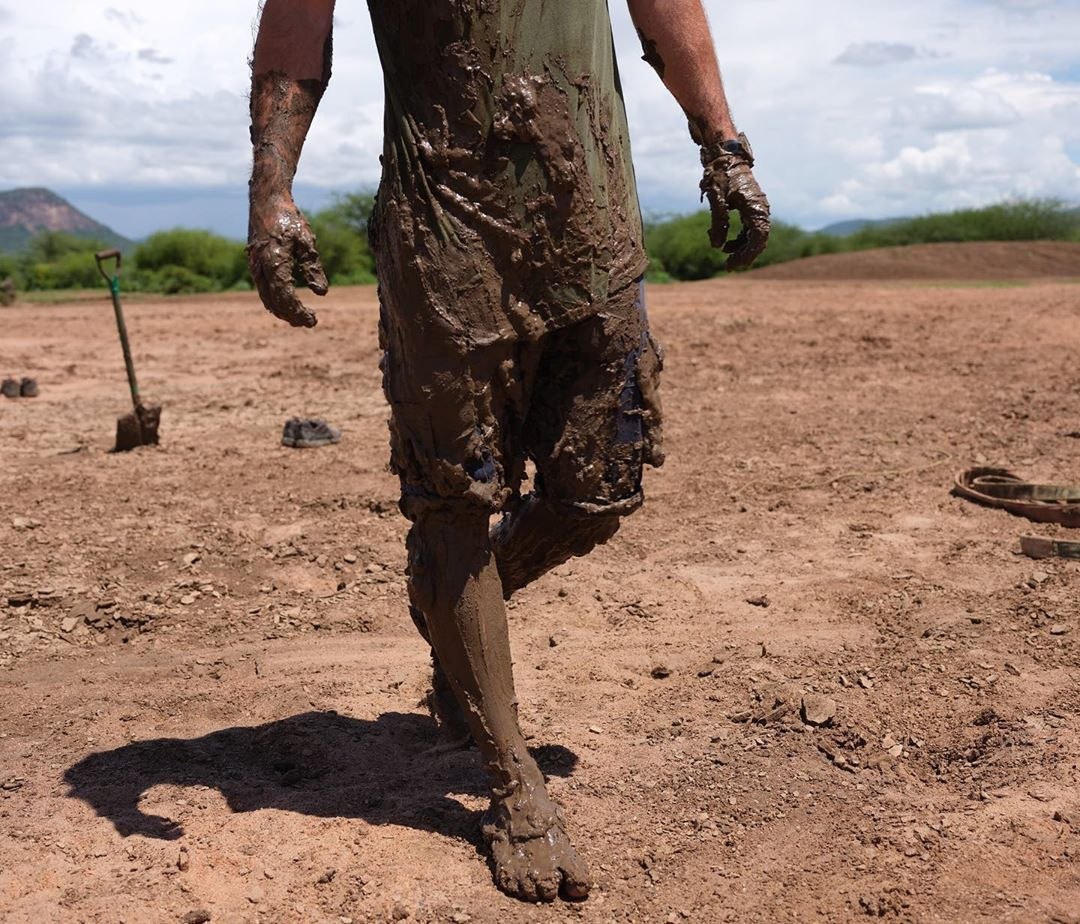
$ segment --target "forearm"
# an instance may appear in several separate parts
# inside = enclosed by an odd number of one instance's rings
[[[701,0],[628,0],[629,9],[643,46],[645,60],[654,68],[686,114],[696,142],[707,143],[735,138],[737,134],[729,109],[706,15]]]
[[[254,155],[253,186],[280,190],[291,186],[305,138],[330,78],[334,0],[265,0],[252,62],[251,119],[251,137]]]

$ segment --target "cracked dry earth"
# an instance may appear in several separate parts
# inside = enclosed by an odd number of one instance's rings
[[[949,496],[953,471],[978,462],[1005,464],[1032,478],[1080,481],[1080,286],[1045,281],[1010,287],[885,283],[807,284],[736,279],[651,288],[653,326],[666,347],[667,467],[647,475],[647,504],[607,547],[559,569],[516,598],[510,616],[523,724],[597,884],[588,903],[524,906],[496,893],[479,847],[484,780],[474,750],[432,756],[433,727],[419,704],[427,685],[427,653],[405,613],[403,533],[387,453],[371,288],[337,291],[321,304],[321,326],[304,334],[271,322],[250,295],[127,302],[144,391],[164,404],[161,448],[109,455],[115,417],[126,410],[122,367],[107,299],[3,311],[2,370],[38,377],[41,397],[0,403],[0,917],[9,922],[716,921],[1080,921],[1080,564],[1019,556],[1022,532],[1055,533]],[[282,421],[295,414],[322,415],[346,431],[340,446],[304,452],[278,446]]]

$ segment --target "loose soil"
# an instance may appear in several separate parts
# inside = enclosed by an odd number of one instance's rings
[[[1080,279],[1080,243],[1048,241],[923,244],[817,256],[778,264],[754,271],[754,278],[774,280],[862,281],[871,280],[927,280],[982,281],[988,283],[1043,279],[1050,277]]]
[[[431,754],[435,730],[419,703],[427,688],[427,653],[405,612],[403,522],[389,472],[373,289],[342,290],[320,303],[321,326],[303,333],[273,322],[250,295],[133,302],[128,321],[145,393],[164,404],[161,447],[110,455],[115,418],[130,408],[108,301],[5,310],[0,373],[37,376],[42,397],[0,402],[0,915],[7,922],[582,921],[1080,921],[1080,564],[1020,557],[1018,535],[1060,533],[949,496],[953,471],[974,463],[1003,464],[1030,478],[1080,481],[1080,287],[1040,282],[1017,288],[771,282],[743,278],[651,288],[653,326],[666,347],[667,466],[648,475],[646,505],[607,546],[552,573],[516,598],[510,612],[523,724],[597,883],[587,904],[520,905],[495,891],[479,846],[484,777],[473,750]],[[301,452],[279,446],[281,424],[293,414],[320,416],[345,429],[340,445]]]

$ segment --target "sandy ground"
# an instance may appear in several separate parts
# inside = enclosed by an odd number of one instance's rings
[[[0,914],[5,922],[696,921],[1080,921],[1080,564],[1020,557],[1018,535],[1055,532],[949,497],[953,471],[978,462],[1007,464],[1028,477],[1080,480],[1080,286],[1045,283],[1008,287],[758,282],[744,279],[652,288],[649,307],[667,354],[668,465],[647,477],[648,503],[607,547],[550,575],[516,598],[510,615],[523,722],[598,884],[587,904],[520,905],[495,891],[477,837],[484,781],[474,750],[432,756],[433,727],[420,705],[428,657],[404,610],[402,537],[377,369],[373,290],[332,293],[315,332],[298,333],[272,322],[248,295],[129,303],[129,322],[145,391],[165,403],[161,448],[109,455],[114,418],[125,411],[126,389],[108,301],[0,310],[0,372],[37,375],[41,398],[0,402]],[[277,445],[285,417],[322,415],[346,429],[339,447],[297,452]]]

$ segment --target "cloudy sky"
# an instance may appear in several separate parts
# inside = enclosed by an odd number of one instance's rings
[[[1080,203],[1080,0],[759,0],[705,0],[736,121],[752,140],[759,163],[757,172],[778,217],[812,229],[848,217],[885,217],[990,203],[1010,197],[1053,196]],[[252,41],[256,0],[187,0],[175,3],[123,0],[111,7],[74,0],[0,1],[0,188],[46,184],[122,233],[135,237],[172,225],[209,227],[238,237],[244,233],[247,167],[246,60]],[[297,199],[309,208],[324,204],[334,191],[346,191],[377,182],[382,82],[362,0],[338,0],[335,75],[307,146],[297,181]],[[695,208],[698,163],[680,114],[651,70],[638,59],[641,53],[621,0],[611,0],[643,205],[652,214]]]

